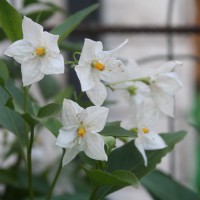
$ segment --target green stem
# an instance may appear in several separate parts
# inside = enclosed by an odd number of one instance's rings
[[[34,200],[34,195],[32,181],[32,160],[31,155],[32,149],[34,138],[34,128],[32,125],[31,130],[30,141],[28,146],[27,153],[27,160],[28,170],[27,168],[28,172],[28,180],[29,192],[29,196],[30,200]]]
[[[46,200],[50,200],[53,192],[53,190],[60,174],[62,169],[62,163],[65,152],[65,149],[63,149],[63,151],[60,161],[59,166],[56,173],[52,183],[50,187],[49,192],[48,192]]]
[[[89,198],[89,200],[95,200],[96,190],[97,192],[98,188],[97,186],[94,186],[92,190],[91,194]]]
[[[28,111],[28,88],[26,85],[24,88],[23,86],[24,94],[24,113],[27,113]],[[28,130],[29,128],[27,124],[25,124],[26,132],[26,142],[27,148],[29,143],[28,133],[29,131]]]
[[[148,85],[150,85],[150,77],[141,77],[143,78],[133,79],[121,81],[116,82],[108,84],[105,84],[105,86],[111,87],[111,86],[120,84],[128,82],[134,82],[139,81],[144,83]]]

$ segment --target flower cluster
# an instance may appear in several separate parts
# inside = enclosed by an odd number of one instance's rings
[[[87,96],[95,106],[84,109],[74,102],[70,100],[65,99],[63,103],[62,116],[63,127],[60,129],[56,144],[61,147],[66,149],[63,164],[69,163],[78,153],[82,151],[89,157],[96,160],[107,160],[107,156],[104,147],[105,144],[103,136],[99,134],[105,126],[109,109],[101,106],[107,98],[107,87],[113,90],[123,90],[127,95],[127,101],[134,110],[133,115],[130,120],[124,120],[120,125],[127,130],[137,130],[137,136],[135,139],[135,145],[143,157],[145,166],[147,166],[147,158],[144,150],[151,150],[162,149],[167,146],[161,136],[154,131],[155,126],[158,122],[159,117],[161,113],[171,117],[174,117],[174,96],[180,88],[182,84],[175,72],[173,72],[174,68],[181,63],[177,61],[171,61],[153,70],[145,69],[139,66],[135,61],[131,61],[125,66],[121,60],[117,59],[117,52],[129,41],[127,40],[113,50],[104,52],[102,43],[93,41],[89,39],[85,39],[80,58],[75,68],[78,78],[79,78],[82,92],[86,92]],[[64,59],[60,52],[57,43],[59,36],[43,31],[43,27],[24,16],[22,27],[23,29],[23,39],[15,42],[6,49],[5,54],[15,59],[21,66],[23,87],[41,80],[45,74],[57,74],[64,73]]]

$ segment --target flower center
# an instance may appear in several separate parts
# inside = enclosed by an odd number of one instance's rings
[[[85,128],[83,127],[79,127],[77,131],[77,133],[78,137],[82,137],[81,138],[85,136],[86,132]]]
[[[41,56],[45,55],[46,51],[44,47],[39,47],[35,49],[35,54],[39,56]]]
[[[128,91],[131,96],[137,95],[136,94],[137,92],[137,88],[135,86],[131,86],[127,88]]]
[[[148,134],[149,133],[149,129],[147,128],[142,128],[142,130],[144,134]]]
[[[92,61],[91,66],[100,71],[103,71],[105,69],[105,65],[104,64],[100,62],[95,60],[96,61]]]

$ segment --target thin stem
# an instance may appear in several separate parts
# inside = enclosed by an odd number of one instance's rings
[[[107,84],[104,85],[109,87],[113,85],[116,85],[128,82],[134,82],[139,81],[144,83],[148,85],[150,84],[150,78],[148,77],[141,77],[143,78],[133,79],[120,81]]]
[[[96,191],[98,190],[98,186],[94,186],[90,196],[89,199],[90,200],[95,200]]]
[[[30,197],[29,195],[30,200],[34,200],[34,195],[32,181],[32,159],[31,155],[32,149],[34,138],[34,128],[32,125],[31,130],[31,132],[29,145],[27,151],[27,156],[28,172],[28,179],[29,193]]]
[[[63,151],[60,161],[59,166],[56,173],[52,183],[50,187],[49,192],[48,192],[46,200],[50,200],[52,195],[53,190],[60,174],[62,169],[62,163],[65,152],[65,149],[63,149]]]
[[[24,94],[24,113],[27,113],[28,111],[28,88],[26,85],[24,88],[23,86]],[[25,122],[26,134],[26,142],[27,148],[29,143],[28,133],[29,131],[28,130],[29,128],[27,124]]]

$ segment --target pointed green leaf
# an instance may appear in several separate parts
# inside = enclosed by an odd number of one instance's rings
[[[129,171],[122,170],[118,170],[111,173],[103,171],[102,171],[98,169],[98,170],[87,171],[87,174],[90,179],[91,179],[94,184],[98,186],[103,185],[121,186],[123,187],[131,185],[136,186],[138,185],[138,181],[134,174]]]
[[[146,176],[142,179],[142,184],[153,197],[158,199],[161,200],[179,200],[177,199],[186,200],[190,200],[188,199],[195,200],[200,200],[200,196],[196,193],[188,188],[187,188],[176,181],[171,177],[167,175],[160,171],[157,170]]]
[[[52,118],[48,118],[48,120],[42,121],[39,122],[42,123],[44,127],[46,127],[50,132],[54,134],[54,135],[56,138],[59,132],[59,130],[62,126],[61,122],[59,120]]]
[[[51,103],[39,109],[39,111],[37,117],[42,118],[46,118],[51,117],[56,115],[60,112],[61,108],[61,105],[59,104],[53,103]]]
[[[3,29],[6,34],[11,41],[15,41],[21,39],[22,37],[22,19],[19,13],[5,0],[0,0],[0,25]]]
[[[101,135],[106,136],[121,137],[129,137],[133,138],[137,137],[137,134],[129,131],[121,127],[120,126],[120,122],[109,122],[111,123],[107,123],[105,127],[100,133]]]
[[[109,157],[108,158],[108,171],[113,172],[111,171],[120,170],[129,170],[133,173],[134,173],[137,178],[140,179],[146,175],[147,174],[151,172],[166,154],[173,150],[175,144],[179,142],[185,137],[186,133],[185,131],[181,131],[173,133],[161,134],[161,136],[165,141],[168,146],[165,148],[160,150],[156,150],[146,151],[147,159],[148,157],[148,166],[146,167],[144,166],[144,162],[142,157],[141,155],[138,151],[134,144],[134,140],[117,149],[110,153]],[[122,187],[106,187],[104,186],[98,190],[97,195],[100,199],[104,198],[107,195],[111,193],[120,189]]]
[[[66,19],[65,21],[56,27],[50,32],[53,34],[60,35],[58,43],[61,43],[76,27],[92,12],[96,10],[99,6],[99,4],[95,4],[91,6],[80,11],[79,11]]]

